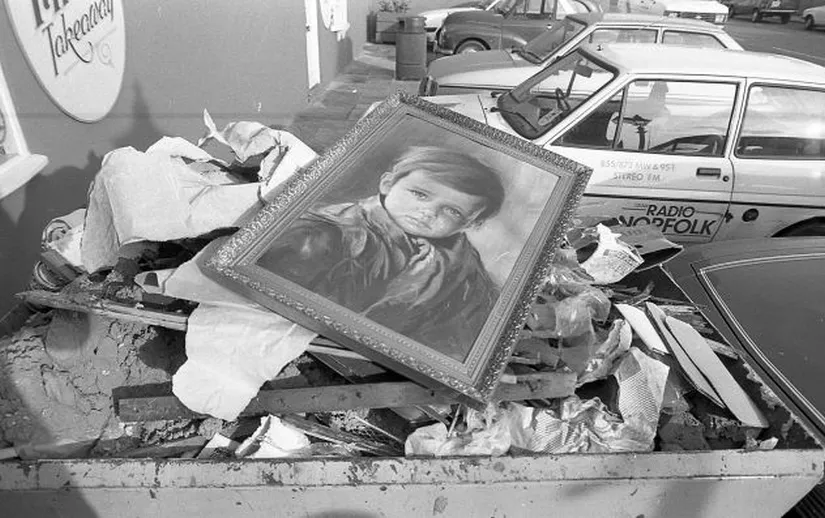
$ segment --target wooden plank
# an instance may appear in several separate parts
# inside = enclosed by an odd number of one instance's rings
[[[40,290],[34,290],[16,294],[18,297],[32,304],[58,309],[97,314],[104,317],[120,320],[158,326],[176,330],[186,331],[188,315],[148,309],[87,296],[76,298],[57,293]]]
[[[387,408],[420,405],[451,404],[456,402],[444,395],[411,382],[386,382],[369,384],[329,386],[274,390],[261,390],[240,415],[249,416],[271,414],[341,411],[362,408]],[[121,420],[126,422],[204,417],[188,409],[173,395],[162,396],[121,398],[116,401],[116,409]],[[492,398],[497,401],[513,401],[560,398],[574,394],[576,373],[557,373],[557,377],[545,374],[542,379],[526,383],[512,384],[500,384]]]

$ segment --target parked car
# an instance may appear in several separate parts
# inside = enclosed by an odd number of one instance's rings
[[[453,94],[475,89],[511,89],[548,64],[586,43],[634,42],[687,45],[709,48],[727,48],[741,50],[741,46],[719,26],[698,20],[638,14],[600,13],[571,14],[563,21],[531,40],[523,46],[508,50],[496,50],[442,57],[431,62],[419,88],[419,95]]]
[[[424,98],[515,135],[592,168],[592,175],[578,210],[581,215],[618,217],[624,225],[654,224],[675,242],[694,243],[737,238],[825,234],[825,67],[784,56],[751,52],[661,45],[615,44],[585,46],[563,57],[504,94],[484,93]]]
[[[487,11],[466,11],[453,13],[447,16],[436,40],[435,47],[436,52],[448,54],[507,48],[521,46],[548,29],[557,18],[576,12],[600,11],[602,7],[594,0],[559,0],[557,8],[556,0],[503,0]]]
[[[729,19],[738,14],[745,14],[749,15],[752,22],[756,23],[761,21],[767,17],[778,17],[783,24],[788,23],[791,17],[798,8],[798,0],[724,0],[725,5],[729,8]]]
[[[690,247],[664,265],[665,272],[730,345],[742,355],[781,400],[804,421],[820,441],[825,441],[825,390],[819,383],[825,367],[825,349],[820,346],[825,340],[825,300],[822,296],[822,289],[825,284],[825,238],[794,238],[785,239],[741,240]],[[825,486],[819,485],[795,507],[795,512],[784,516],[825,516]],[[656,283],[666,286],[670,283]]]
[[[434,43],[436,38],[437,31],[440,30],[446,17],[455,12],[479,10],[492,10],[498,4],[505,0],[470,0],[472,1],[462,2],[446,8],[428,10],[415,14],[424,18],[425,30],[426,30],[428,43]]]
[[[807,8],[802,13],[805,29],[810,30],[819,26],[825,26],[825,5],[819,5],[821,6]]]
[[[728,8],[716,0],[625,0],[625,2],[619,2],[619,8],[623,7],[625,12],[644,14],[660,15],[672,17],[697,19],[718,24],[724,24],[728,18]]]

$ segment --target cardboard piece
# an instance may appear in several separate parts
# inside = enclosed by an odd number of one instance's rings
[[[706,377],[724,402],[728,409],[746,426],[764,428],[768,427],[768,421],[751,399],[744,391],[710,347],[705,339],[690,325],[672,317],[665,317],[665,322],[668,327],[689,358]]]
[[[722,399],[704,375],[693,362],[670,331],[665,322],[667,317],[663,311],[657,305],[647,302],[646,307],[656,327],[671,353],[676,359],[688,379],[697,390],[723,409],[725,405]]]
[[[668,351],[664,343],[646,314],[642,310],[627,304],[615,304],[615,306],[630,325],[633,330],[650,349],[662,354],[668,354]]]

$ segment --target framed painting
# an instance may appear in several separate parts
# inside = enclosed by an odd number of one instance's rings
[[[589,178],[590,169],[523,140],[416,97],[398,92],[379,105],[315,162],[283,184],[276,197],[206,261],[209,274],[249,298],[429,388],[445,391],[461,402],[480,408],[489,400],[504,369],[537,292]]]

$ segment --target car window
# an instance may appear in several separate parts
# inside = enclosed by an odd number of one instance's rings
[[[508,92],[498,98],[496,109],[501,112],[503,118],[522,137],[533,139],[541,136],[579,106],[589,99],[615,78],[615,73],[588,59],[576,51],[546,67]]]
[[[615,137],[616,125],[610,123],[612,117],[621,110],[624,89],[597,108],[559,138],[552,144],[573,147],[584,147],[598,149],[607,149],[611,148]]]
[[[743,158],[795,159],[825,159],[825,91],[777,86],[765,86],[757,85],[751,87],[748,96],[743,124],[735,150],[737,156]]]
[[[664,33],[662,43],[668,45],[683,45],[704,48],[726,48],[722,42],[714,36],[709,34],[682,31],[666,30]]]
[[[637,43],[655,43],[657,34],[657,30],[647,29],[613,28],[595,29],[588,39],[589,43],[614,43],[618,42]]]
[[[558,143],[562,145],[610,148],[620,151],[627,151],[700,156],[723,156],[729,125],[737,88],[735,84],[703,82],[652,80],[638,80],[629,84],[619,96],[615,96],[604,104],[560,138]]]
[[[559,48],[585,29],[586,25],[580,22],[567,18],[563,22],[555,24],[550,30],[545,31],[540,35],[530,41],[517,51],[534,64],[539,64],[550,58],[555,52]]]
[[[545,8],[545,4],[546,0],[523,0],[515,9],[514,15],[518,17],[537,18],[544,18],[551,14],[552,10],[552,2],[547,2],[547,8]]]

